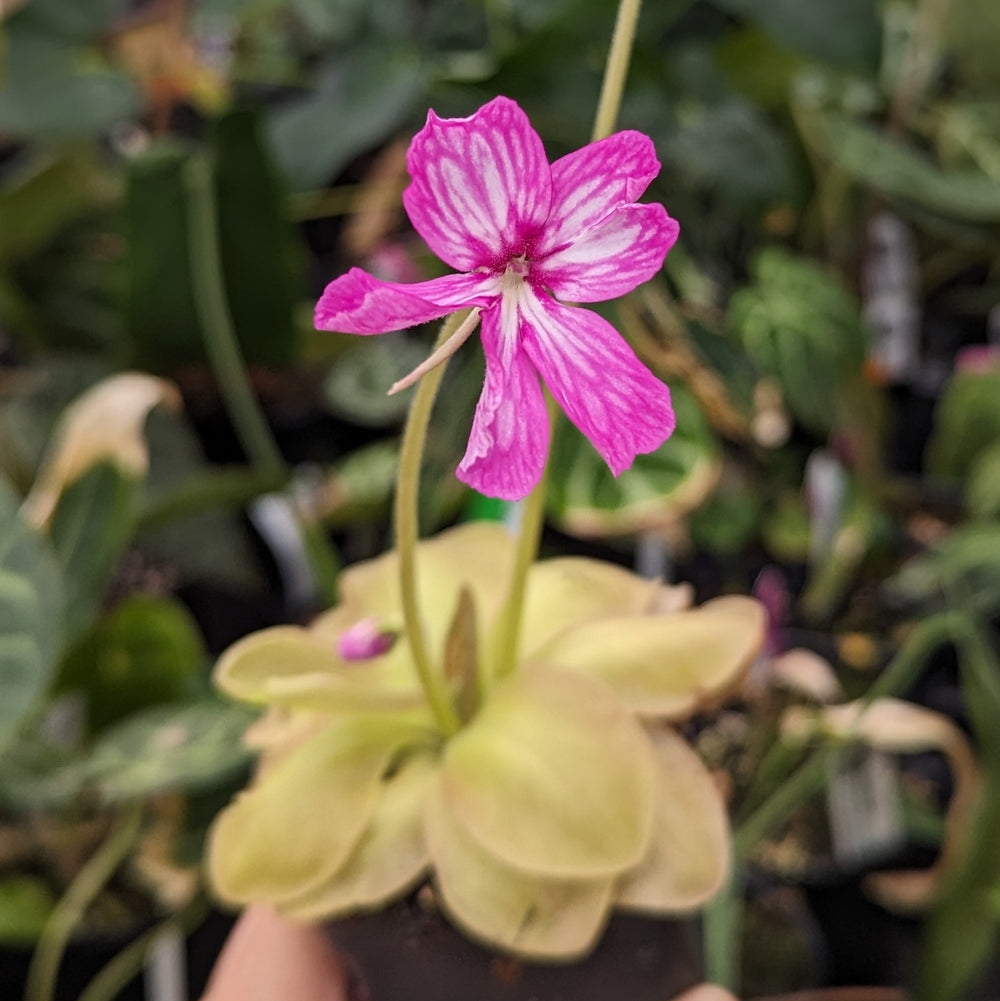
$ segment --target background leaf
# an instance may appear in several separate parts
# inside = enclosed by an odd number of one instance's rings
[[[0,480],[0,693],[0,752],[48,687],[62,638],[61,603],[62,585],[55,560],[44,539],[20,519],[13,492]]]

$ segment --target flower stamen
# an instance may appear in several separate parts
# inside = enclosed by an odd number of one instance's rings
[[[393,384],[388,390],[387,395],[391,396],[414,384],[424,375],[452,356],[474,331],[478,325],[481,311],[479,307],[473,307],[469,315],[449,338],[423,362],[407,375]]]

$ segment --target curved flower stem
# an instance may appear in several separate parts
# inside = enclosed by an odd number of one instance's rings
[[[528,573],[537,556],[544,518],[549,467],[551,462],[547,459],[542,478],[523,503],[513,571],[509,588],[498,622],[499,649],[495,669],[495,677],[501,678],[511,674],[517,665],[520,642],[520,629],[527,584]],[[559,409],[550,392],[546,388],[545,396],[550,426],[553,430],[559,417]]]
[[[196,310],[207,355],[238,439],[256,472],[265,478],[289,482],[292,475],[282,456],[251,386],[227,301],[221,263],[215,200],[209,163],[201,157],[191,157],[184,169],[191,278]],[[320,525],[296,503],[294,510],[317,585],[326,600],[332,603],[336,596],[335,582],[340,560]]]
[[[429,419],[439,385],[447,364],[446,360],[425,375],[418,385],[404,429],[398,470],[394,512],[396,544],[399,559],[400,587],[405,633],[419,680],[439,725],[446,735],[455,734],[460,728],[461,723],[444,685],[442,676],[434,670],[428,651],[418,598],[416,555],[418,535],[418,503],[420,470]],[[440,347],[461,328],[470,311],[459,311],[443,322],[435,347]]]
[[[499,649],[494,671],[497,678],[505,677],[515,670],[520,642],[520,627],[528,572],[537,555],[544,517],[549,464],[548,459],[542,478],[524,502],[514,568],[508,593],[498,624]],[[596,141],[610,135],[615,128],[628,69],[642,0],[620,0],[606,66],[592,137]],[[547,388],[545,395],[553,438],[560,411]]]

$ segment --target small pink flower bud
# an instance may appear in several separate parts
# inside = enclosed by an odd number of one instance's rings
[[[359,661],[371,659],[383,655],[391,649],[397,638],[397,632],[380,626],[379,617],[369,616],[357,622],[338,637],[337,645],[340,656],[346,661]]]

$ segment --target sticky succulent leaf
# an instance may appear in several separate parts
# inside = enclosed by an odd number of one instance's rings
[[[503,599],[510,576],[515,548],[515,540],[508,530],[498,523],[472,522],[446,531],[419,545],[417,566],[421,605],[432,651],[442,651],[460,591],[464,585],[470,589],[481,621],[488,622],[495,617]],[[352,566],[341,574],[341,591],[344,602],[367,612],[386,616],[401,615],[398,579],[398,558],[394,551],[372,560]],[[323,628],[321,620],[316,627]]]
[[[219,661],[214,676],[216,684],[229,695],[247,702],[331,712],[364,709],[391,709],[417,705],[422,700],[412,670],[405,658],[395,651],[365,662],[346,663],[338,655],[331,638],[294,626],[280,626],[255,633],[232,646]]]
[[[219,897],[229,902],[278,901],[300,897],[326,882],[347,860],[367,828],[377,801],[381,779],[396,751],[415,736],[412,730],[391,717],[357,717],[328,726],[265,770],[256,784],[237,798],[219,817],[211,834],[208,858],[210,879]]]
[[[506,866],[480,846],[451,812],[440,787],[434,788],[426,803],[426,828],[438,888],[444,908],[458,926],[471,937],[531,959],[570,960],[587,953],[601,932],[607,918],[613,882],[610,878],[574,881],[532,877]]]
[[[429,854],[424,833],[423,807],[430,783],[436,774],[436,761],[428,755],[411,756],[391,777],[383,780],[378,802],[368,827],[344,866],[326,883],[307,894],[282,905],[282,911],[289,916],[304,920],[318,920],[361,909],[376,909],[410,889],[423,875],[429,862]]]
[[[523,655],[529,657],[551,639],[569,627],[610,615],[640,614],[649,608],[660,585],[640,577],[621,567],[606,562],[584,558],[569,557],[544,560],[530,569],[521,632],[521,647]]]
[[[725,808],[711,775],[691,748],[671,730],[656,732],[653,742],[656,755],[657,789],[652,846],[642,864],[623,879],[616,890],[616,906],[656,914],[672,914],[692,909],[703,903],[719,890],[728,872],[730,852],[728,823]]]
[[[706,699],[733,686],[763,643],[765,620],[764,608],[752,599],[734,596],[712,600],[699,608],[666,615],[620,616],[595,620],[565,632],[538,651],[538,658],[556,666],[586,673],[609,683],[624,703],[642,716],[675,719],[686,717]]]
[[[494,687],[476,719],[448,743],[443,762],[444,793],[449,810],[478,844],[503,865],[548,878],[591,879],[620,873],[642,860],[650,841],[655,780],[650,746],[644,731],[607,686],[590,678],[542,668],[519,673]]]

